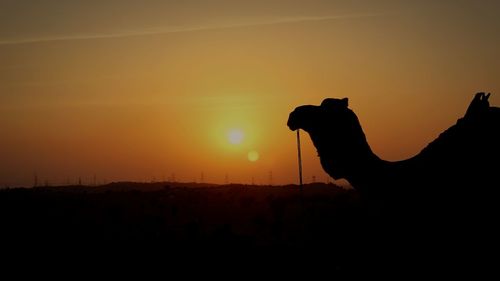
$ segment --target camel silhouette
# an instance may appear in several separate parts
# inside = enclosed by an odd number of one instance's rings
[[[348,106],[348,99],[326,98],[320,106],[308,105],[300,106],[290,113],[287,126],[292,130],[302,129],[309,134],[316,149],[323,169],[334,179],[345,179],[362,194],[370,198],[399,199],[403,198],[419,201],[425,198],[440,198],[447,197],[449,201],[459,198],[470,198],[471,191],[485,195],[488,191],[496,194],[500,181],[500,108],[490,107],[488,100],[490,94],[480,93],[475,95],[464,116],[423,149],[419,154],[409,159],[393,162],[382,160],[371,150],[356,114]]]
[[[439,269],[446,271],[469,268],[476,272],[487,270],[491,255],[486,253],[497,246],[500,233],[497,224],[500,214],[499,194],[500,182],[500,108],[490,107],[488,100],[490,94],[476,93],[465,114],[412,158],[393,162],[382,160],[371,150],[356,114],[348,106],[348,99],[327,98],[319,106],[307,105],[298,107],[289,115],[288,126],[291,130],[303,129],[309,134],[318,153],[323,169],[334,179],[345,179],[358,191],[367,215],[364,220],[360,217],[352,224],[367,226],[344,230],[354,237],[351,242],[361,254],[352,260],[375,270],[391,265],[390,269],[403,268],[409,271]],[[384,261],[378,254],[383,252],[390,258]],[[427,266],[421,266],[424,259]],[[496,263],[491,269],[497,270]]]

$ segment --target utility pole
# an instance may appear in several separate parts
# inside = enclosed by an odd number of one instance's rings
[[[34,174],[34,187],[38,187],[38,176],[36,172]]]

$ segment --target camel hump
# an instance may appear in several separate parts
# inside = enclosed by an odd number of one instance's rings
[[[483,92],[478,92],[474,97],[467,109],[465,116],[465,118],[474,118],[481,115],[488,111],[489,107],[490,107],[488,99],[489,99],[490,95],[490,93],[486,94]]]

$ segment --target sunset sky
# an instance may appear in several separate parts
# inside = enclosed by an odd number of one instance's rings
[[[200,181],[202,173],[205,182],[224,183],[227,175],[228,182],[269,184],[271,171],[273,184],[298,183],[295,135],[286,126],[288,115],[297,105],[318,104],[326,97],[349,98],[350,106],[358,115],[372,149],[381,157],[388,160],[404,159],[415,154],[463,115],[474,94],[479,91],[492,92],[491,104],[500,107],[500,1],[410,1],[260,0],[248,1],[226,0],[215,1],[203,0],[166,1],[152,0],[0,0],[0,186],[32,186],[35,172],[41,183],[59,184],[76,183],[80,176],[84,183],[90,183],[95,175],[98,182],[127,180],[142,181],[169,179],[174,174],[178,181]],[[327,180],[308,136],[302,133],[305,182]]]

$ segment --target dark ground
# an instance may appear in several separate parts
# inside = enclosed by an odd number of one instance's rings
[[[424,211],[406,212],[363,200],[356,191],[343,189],[334,185],[318,184],[305,185],[302,194],[297,186],[257,186],[235,185],[220,186],[161,183],[142,184],[134,183],[115,183],[96,187],[71,186],[0,190],[0,238],[4,249],[28,253],[46,251],[72,256],[84,251],[106,256],[123,258],[133,252],[169,258],[185,255],[223,255],[227,258],[258,256],[260,260],[273,259],[303,261],[321,260],[333,272],[345,273],[401,270],[408,273],[439,269],[459,272],[467,268],[478,270],[500,270],[497,248],[499,220],[468,218],[463,215],[469,212],[443,212],[436,214]]]

